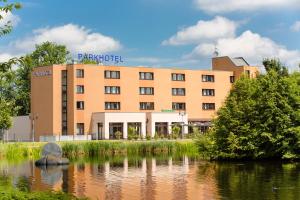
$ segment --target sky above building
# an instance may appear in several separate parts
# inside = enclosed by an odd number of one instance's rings
[[[297,69],[300,62],[300,0],[166,0],[89,0],[85,1],[73,0],[32,0],[24,1],[20,0],[23,8],[14,12],[6,14],[0,25],[9,20],[13,22],[15,27],[12,33],[0,39],[0,61],[4,61],[13,56],[19,56],[31,52],[36,44],[46,41],[54,42],[66,45],[75,60],[78,53],[121,55],[124,62],[118,65],[124,65],[160,67],[176,67],[198,69],[205,69],[210,68],[212,55],[216,47],[220,56],[243,57],[252,65],[261,65],[261,61],[265,58],[278,58],[291,69]]]

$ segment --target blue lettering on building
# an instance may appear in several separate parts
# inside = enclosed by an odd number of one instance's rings
[[[118,55],[99,54],[94,54],[82,53],[78,53],[78,61],[87,60],[96,61],[98,63],[108,62],[112,62],[116,64],[118,63],[122,63],[124,62],[122,56]]]

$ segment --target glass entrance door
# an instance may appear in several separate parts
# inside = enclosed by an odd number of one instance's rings
[[[121,134],[121,138],[123,138],[123,123],[109,123],[109,139],[117,139],[116,134],[116,132],[121,132],[122,136]]]

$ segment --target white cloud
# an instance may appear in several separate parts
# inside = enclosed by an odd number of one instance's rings
[[[296,8],[300,8],[300,1],[298,0],[194,0],[195,3],[198,9],[211,13],[223,13],[237,11],[251,11],[261,9],[274,9],[291,8],[295,9]]]
[[[272,40],[266,37],[263,37],[256,33],[254,33],[248,30],[243,33],[239,36],[234,38],[221,38],[216,41],[217,46],[220,56],[226,56],[235,57],[242,56],[251,64],[257,65],[261,65],[262,60],[265,58],[278,58],[285,64],[293,68],[293,69],[297,69],[300,62],[300,50],[288,50],[285,46],[278,44]],[[195,58],[211,56],[213,55],[215,43],[203,43],[205,44],[200,44],[189,54],[184,57],[188,58]]]
[[[7,12],[1,11],[0,14],[3,18],[0,21],[0,27],[4,26],[5,25],[9,22],[10,22],[10,25],[15,26],[20,22],[20,18],[16,15],[14,15],[10,12]]]
[[[226,37],[234,37],[236,29],[238,25],[238,23],[230,20],[226,18],[220,16],[216,16],[215,18],[209,21],[205,21],[201,20],[195,25],[182,29],[169,39],[162,42],[163,45],[175,45],[196,44],[205,40],[211,40]]]
[[[297,32],[299,32],[300,30],[300,21],[296,21],[291,27],[291,30]]]
[[[8,58],[4,55],[8,55],[15,56],[25,54],[30,52],[34,50],[36,44],[40,44],[46,41],[54,42],[58,44],[66,45],[66,46],[70,52],[75,53],[81,52],[88,53],[97,53],[97,54],[110,52],[120,50],[121,46],[120,42],[111,37],[98,33],[92,32],[84,27],[72,24],[68,24],[66,25],[60,26],[49,28],[50,27],[34,30],[32,35],[15,41],[10,43],[7,47],[1,49],[6,50],[6,54],[0,54],[0,58]]]
[[[36,44],[40,44],[45,41],[56,42],[56,43],[66,45],[71,52],[104,53],[118,50],[121,48],[121,44],[116,40],[108,36],[103,35],[100,33],[94,33],[82,26],[82,27],[72,24],[68,24],[66,25],[49,28],[45,28],[39,29],[33,31],[33,36],[32,36],[18,40],[9,45],[20,51],[24,51],[33,50]]]

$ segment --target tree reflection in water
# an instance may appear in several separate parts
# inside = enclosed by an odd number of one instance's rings
[[[205,178],[213,176],[216,180],[219,196],[223,199],[296,199],[300,199],[300,163],[293,163],[271,162],[265,161],[263,162],[207,162],[203,165],[199,165],[198,174],[198,181],[205,181]]]

